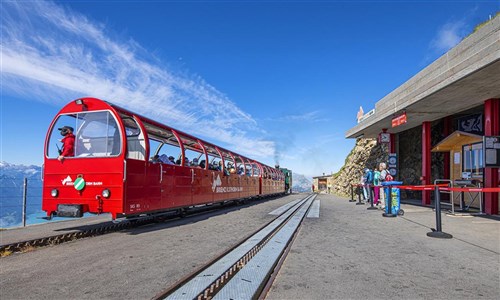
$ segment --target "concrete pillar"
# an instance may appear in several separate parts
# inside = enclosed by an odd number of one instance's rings
[[[484,104],[484,132],[485,136],[500,136],[500,99],[487,99]],[[484,205],[485,213],[490,215],[499,213],[498,197],[498,193],[484,193]],[[484,173],[484,187],[499,187],[499,168],[485,168]]]
[[[431,122],[423,122],[422,125],[422,184],[427,185],[431,184]],[[431,205],[431,191],[422,191],[422,205]]]

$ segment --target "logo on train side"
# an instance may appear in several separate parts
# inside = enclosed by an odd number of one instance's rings
[[[73,182],[72,178],[68,175],[65,179],[61,181],[62,183],[62,185],[72,185],[73,183]]]
[[[212,185],[212,189],[214,193],[217,187],[222,185],[221,178],[220,180],[220,175],[217,175],[217,178],[213,181]]]

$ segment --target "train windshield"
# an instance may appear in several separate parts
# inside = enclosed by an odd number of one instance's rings
[[[111,113],[107,111],[100,111],[98,112],[88,112],[64,115],[60,115],[56,121],[52,130],[47,147],[47,156],[50,158],[57,158],[62,147],[61,136],[59,128],[69,126],[75,130],[73,133],[75,137],[74,148],[74,157],[103,157],[116,156],[120,154],[122,142],[119,127],[115,119]]]

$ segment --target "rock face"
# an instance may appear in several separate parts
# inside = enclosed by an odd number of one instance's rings
[[[388,146],[385,144],[379,144],[376,139],[368,139],[358,138],[353,149],[347,157],[344,165],[340,170],[340,171],[333,175],[333,193],[344,196],[350,196],[350,187],[351,183],[359,183],[364,169],[367,168],[374,169],[381,162],[387,162],[388,158]]]
[[[350,183],[360,183],[363,169],[367,167],[373,170],[381,162],[388,162],[388,144],[379,144],[376,139],[358,139],[355,146],[351,152],[346,158],[344,166],[337,173],[333,175],[333,193],[343,196],[350,196]],[[420,126],[404,131],[396,135],[398,162],[397,174],[394,180],[403,181],[403,185],[418,185],[422,184],[420,179],[422,172],[422,144],[421,140],[422,130]],[[436,179],[445,178],[444,169],[444,153],[431,153],[431,183]],[[442,122],[434,122],[431,128],[431,142],[434,146],[445,137],[442,133]],[[421,191],[412,191],[406,190],[401,192],[401,199],[421,199]]]

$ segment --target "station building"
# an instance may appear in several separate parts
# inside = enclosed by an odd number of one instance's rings
[[[313,177],[313,181],[314,191],[317,192],[322,193],[326,193],[330,194],[333,184],[333,176],[331,175],[325,175],[323,172],[323,176],[319,176]]]
[[[500,180],[500,16],[497,15],[431,64],[376,103],[374,108],[366,113],[358,113],[358,124],[346,131],[345,138],[378,138],[379,142],[388,144],[390,173],[405,184],[429,184],[448,182],[456,186],[500,187]],[[484,213],[492,215],[499,214],[500,199],[498,191],[480,193],[480,206]],[[430,205],[432,191],[423,191],[419,196],[423,205]],[[410,179],[410,169],[420,176]]]

